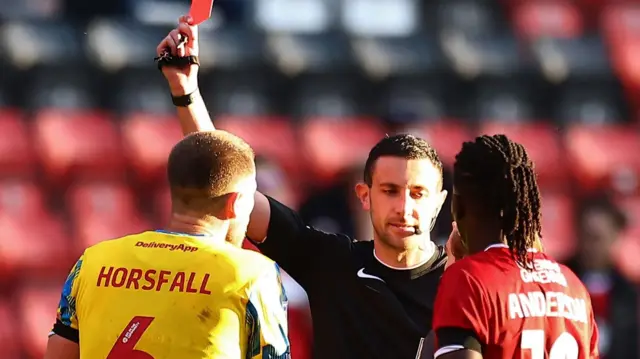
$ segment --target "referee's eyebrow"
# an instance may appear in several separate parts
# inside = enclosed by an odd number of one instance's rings
[[[400,185],[393,183],[386,182],[384,183],[380,183],[381,188],[382,187],[386,187],[396,189],[401,188],[405,188],[405,186]],[[429,192],[428,188],[422,185],[409,185],[411,186],[407,186],[412,190],[416,190],[422,192]]]

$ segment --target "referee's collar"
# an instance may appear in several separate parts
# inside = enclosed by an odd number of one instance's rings
[[[429,248],[425,250],[426,254],[426,260],[423,261],[415,265],[408,267],[395,267],[383,262],[384,261],[380,260],[376,254],[375,245],[373,249],[373,255],[376,261],[377,261],[384,266],[390,269],[398,271],[409,271],[418,268],[431,261],[432,261],[435,252],[436,252],[437,247],[434,242],[429,241],[428,244]]]

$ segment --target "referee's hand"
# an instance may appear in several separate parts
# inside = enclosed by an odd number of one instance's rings
[[[192,20],[190,16],[183,16],[179,18],[177,27],[170,32],[158,45],[156,50],[158,57],[167,50],[173,56],[181,57],[188,56],[199,56],[198,37],[198,27],[192,24]],[[197,79],[198,69],[198,65],[190,65],[182,68],[178,68],[170,66],[163,66],[162,71],[169,84],[171,92],[173,96],[182,96],[196,91],[198,87]]]

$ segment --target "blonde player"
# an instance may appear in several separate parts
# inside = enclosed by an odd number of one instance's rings
[[[173,148],[168,160],[168,173],[172,202],[172,220],[165,230],[150,231],[100,243],[87,249],[71,271],[64,285],[55,323],[49,338],[45,359],[105,358],[110,359],[290,358],[287,331],[286,300],[277,264],[258,253],[240,249],[254,203],[256,185],[254,153],[244,141],[224,131],[197,132],[185,138]]]

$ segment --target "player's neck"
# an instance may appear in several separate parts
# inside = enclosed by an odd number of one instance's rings
[[[188,215],[173,213],[170,222],[164,229],[170,232],[181,233],[191,235],[204,235],[215,238],[219,237],[224,240],[226,236],[226,230],[206,219]]]
[[[421,245],[403,250],[399,250],[386,245],[379,241],[374,241],[374,257],[382,264],[393,269],[410,269],[418,267],[427,262],[432,258],[436,248],[435,244],[430,241],[429,237],[426,237],[424,241]]]

